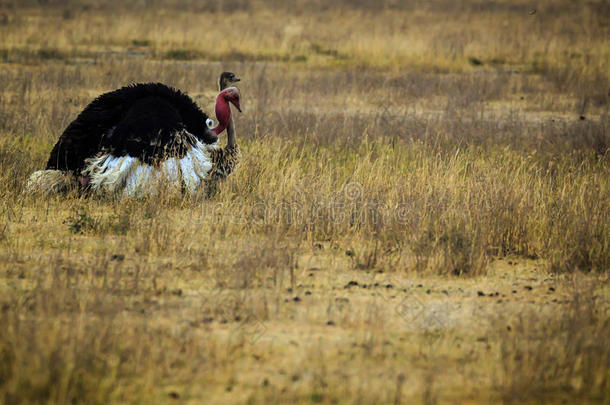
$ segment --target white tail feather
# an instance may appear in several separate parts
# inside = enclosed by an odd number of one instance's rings
[[[25,187],[25,192],[32,194],[37,194],[41,193],[44,194],[61,193],[66,192],[77,187],[77,182],[75,178],[71,173],[58,170],[41,170],[33,173],[29,177]]]
[[[155,180],[156,176],[154,175],[155,169],[148,165],[141,165],[137,167],[137,172],[133,174],[136,178],[136,195],[144,195],[149,193],[150,191],[156,184]]]
[[[212,168],[213,164],[209,150],[217,148],[217,144],[209,145],[204,145],[198,141],[195,147],[190,150],[188,154],[190,157],[192,162],[192,166],[195,173],[201,180],[205,179]]]
[[[115,157],[111,155],[101,155],[87,160],[85,169],[83,173],[90,177],[91,188],[95,191],[99,191],[103,189],[113,192],[117,191],[122,187],[127,176],[131,171],[132,167],[137,161],[137,159],[129,156],[123,157]]]
[[[180,168],[181,170],[183,183],[184,183],[187,190],[191,193],[195,193],[201,181],[199,177],[195,171],[193,167],[192,160],[188,153],[184,158],[180,159]]]
[[[109,154],[103,154],[87,160],[83,174],[89,176],[91,188],[95,191],[103,191],[115,193],[122,192],[125,197],[134,197],[150,194],[156,192],[161,184],[167,183],[173,189],[179,189],[184,185],[189,192],[195,194],[202,186],[202,180],[206,178],[213,166],[209,150],[218,148],[217,144],[208,145],[197,141],[195,146],[190,149],[182,159],[171,157],[166,159],[158,167],[142,163],[137,157],[116,157]]]
[[[127,157],[122,157],[113,170],[105,179],[104,184],[111,192],[118,192],[125,182],[127,177],[132,171],[135,166],[137,166],[138,160],[132,157],[126,156]]]

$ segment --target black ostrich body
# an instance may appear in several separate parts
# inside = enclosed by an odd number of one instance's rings
[[[170,155],[182,159],[190,147],[194,146],[197,140],[204,144],[214,144],[218,139],[207,126],[208,117],[191,98],[179,91],[160,83],[148,83],[128,86],[102,95],[89,104],[65,130],[52,150],[47,165],[47,170],[70,171],[79,176],[84,168],[87,160],[101,153],[138,158],[143,163],[154,164]]]

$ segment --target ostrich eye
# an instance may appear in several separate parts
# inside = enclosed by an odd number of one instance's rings
[[[206,123],[207,127],[211,129],[214,125],[214,121],[212,119],[208,118],[207,120],[206,118]]]

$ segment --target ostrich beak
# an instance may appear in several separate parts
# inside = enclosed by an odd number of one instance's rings
[[[233,77],[231,80],[232,83],[236,82],[240,82],[240,78],[236,77]]]
[[[239,100],[231,100],[231,102],[237,109],[241,114],[242,112],[242,111],[240,107],[240,103]]]

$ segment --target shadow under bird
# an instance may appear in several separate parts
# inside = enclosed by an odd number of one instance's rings
[[[33,172],[26,185],[26,191],[48,193],[65,191],[76,188],[97,193],[112,193],[127,197],[148,195],[158,191],[161,186],[173,188],[194,194],[203,189],[209,193],[215,190],[218,182],[227,177],[240,161],[241,154],[235,138],[235,130],[230,104],[234,105],[240,112],[240,90],[232,84],[241,80],[232,73],[223,71],[218,82],[220,92],[216,99],[215,110],[217,125],[198,106],[190,97],[178,90],[160,83],[135,84],[101,95],[88,105],[65,130],[52,150],[45,170]],[[220,149],[217,136],[227,129],[227,146]]]

